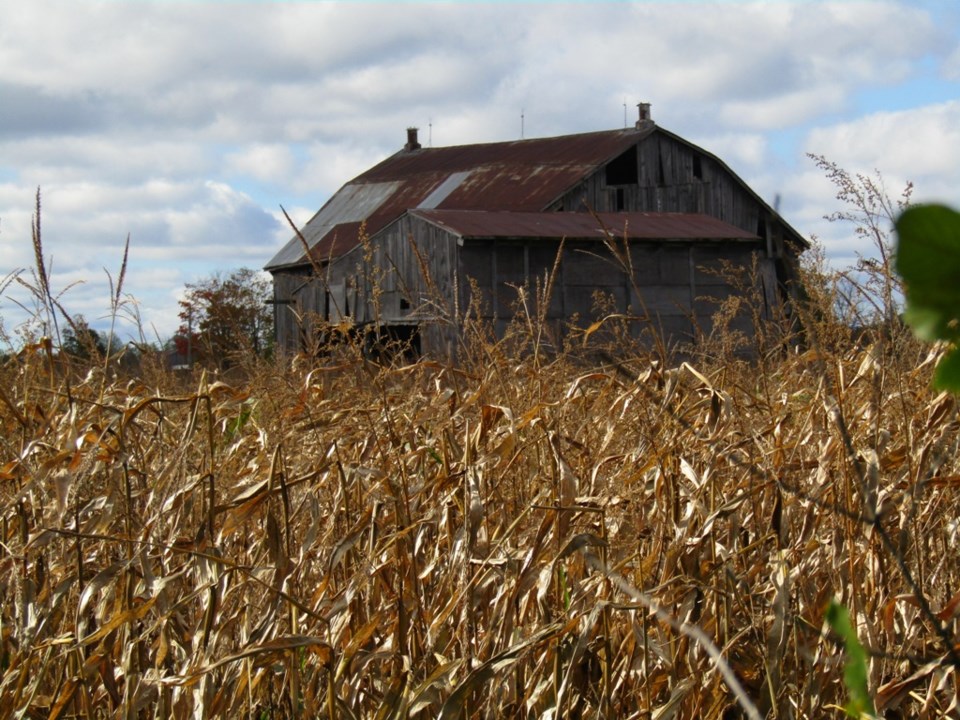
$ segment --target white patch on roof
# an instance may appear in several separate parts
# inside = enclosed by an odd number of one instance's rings
[[[449,176],[428,195],[417,207],[417,209],[435,209],[471,174],[471,171],[462,171],[453,173]]]

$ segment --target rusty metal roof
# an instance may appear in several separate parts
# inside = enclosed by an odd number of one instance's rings
[[[593,168],[612,158],[651,132],[650,128],[645,130],[626,129],[585,133],[555,137],[435,148],[425,148],[413,151],[401,151],[388,158],[356,178],[355,182],[380,182],[409,177],[413,174],[436,173],[446,176],[453,172],[468,170],[482,166],[508,166],[516,169],[546,166],[580,168]]]
[[[594,170],[626,150],[652,131],[629,129],[516,141],[400,151],[359,176],[339,190],[302,230],[315,260],[336,257],[356,245],[356,233],[352,243],[346,239],[347,224],[363,222],[368,235],[374,234],[412,208],[425,207],[458,210],[495,210],[521,212],[536,212],[542,210]],[[273,270],[307,262],[301,241],[295,236],[266,264],[266,269]]]
[[[662,213],[642,212],[597,214],[569,212],[518,212],[451,210],[418,210],[409,211],[412,216],[419,217],[459,237],[468,239],[507,238],[545,238],[602,239],[608,234],[614,238],[680,240],[737,240],[760,241],[759,236],[708,215],[691,213]]]
[[[357,246],[361,224],[370,237],[409,211],[490,211],[483,220],[489,236],[502,237],[488,232],[503,221],[508,235],[517,236],[518,223],[532,223],[533,219],[508,218],[504,213],[540,213],[591,173],[655,131],[694,147],[687,140],[652,125],[641,130],[629,129],[587,133],[548,138],[399,151],[343,186],[302,229],[313,258],[320,261],[335,258]],[[610,214],[609,224],[621,234],[625,223],[631,235],[647,227],[654,237],[712,238],[716,237],[752,239],[756,237],[706,216],[684,215],[654,220],[654,214],[639,213],[631,215]],[[302,242],[295,236],[265,265],[268,271],[307,263]],[[790,240],[801,249],[809,244],[783,218],[778,218]],[[720,160],[701,148],[697,148],[729,171],[763,206],[767,204]],[[561,228],[541,236],[531,228],[529,237],[574,236]],[[457,221],[467,223],[474,222],[462,217]],[[582,218],[562,222],[583,222]],[[537,222],[548,222],[539,216]]]

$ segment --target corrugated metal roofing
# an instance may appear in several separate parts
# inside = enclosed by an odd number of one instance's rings
[[[536,166],[544,165],[561,166],[594,167],[612,158],[651,132],[653,128],[644,130],[629,129],[593,132],[547,138],[529,139],[505,142],[485,143],[439,148],[424,148],[413,152],[401,151],[388,158],[356,178],[357,182],[377,182],[405,177],[413,173],[438,172],[443,174],[470,169],[483,165]]]
[[[318,260],[330,255],[335,257],[356,244],[359,223],[377,211],[387,198],[394,194],[401,183],[395,181],[346,185],[330,198],[327,202],[302,229],[301,233]],[[267,269],[302,263],[305,259],[303,244],[299,237],[294,237],[268,262]],[[352,242],[348,242],[346,232],[334,232],[338,226],[354,225]],[[317,255],[318,245],[329,237],[324,246],[327,252]],[[346,226],[339,229],[346,230]]]
[[[401,151],[368,170],[343,187],[302,230],[315,259],[335,257],[356,245],[356,234],[351,245],[347,239],[344,224],[364,221],[366,232],[371,236],[407,211],[426,202],[440,209],[479,210],[494,208],[507,211],[537,212],[543,209],[595,169],[627,149],[652,130],[607,131],[540,139]],[[292,238],[267,265],[268,270],[305,263],[306,259],[299,238]]]
[[[540,238],[601,239],[608,233],[616,238],[697,240],[702,239],[760,240],[759,236],[708,215],[689,213],[601,213],[595,216],[589,213],[555,212],[546,213],[446,210],[418,210],[410,211],[411,216],[420,217],[462,238]]]

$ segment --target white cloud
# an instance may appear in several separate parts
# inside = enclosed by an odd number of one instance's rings
[[[955,206],[960,205],[960,169],[954,159],[960,156],[960,102],[955,101],[903,111],[874,113],[853,121],[811,129],[802,142],[802,149],[823,157],[854,176],[860,174],[882,185],[895,207],[909,181],[914,184],[913,202],[943,201]],[[809,229],[817,234],[837,265],[847,265],[859,254],[870,256],[877,254],[871,239],[858,237],[849,223],[824,221],[824,216],[844,208],[836,197],[837,190],[811,160],[806,160],[796,172],[784,179],[783,191],[787,216],[796,227]]]
[[[52,183],[76,183],[98,181],[119,185],[123,183],[141,184],[146,179],[184,179],[207,175],[215,170],[215,151],[199,142],[178,142],[162,139],[146,139],[107,133],[88,137],[69,135],[53,137],[36,137],[0,143],[0,154],[4,165],[17,168],[18,175],[27,184],[46,186]]]
[[[766,139],[762,134],[754,133],[727,133],[727,134],[688,139],[694,142],[718,157],[741,175],[746,171],[755,173],[761,171],[768,158],[768,144]]]
[[[872,173],[879,169],[896,188],[911,180],[916,186],[916,200],[931,201],[937,200],[957,203],[960,198],[960,165],[956,162],[960,155],[960,100],[902,111],[874,113],[854,121],[811,130],[805,142],[808,151],[823,155],[852,172]]]
[[[227,156],[225,165],[228,172],[247,176],[258,180],[279,182],[291,180],[294,169],[294,154],[288,145],[274,143],[272,144],[256,144],[241,149]]]
[[[847,101],[849,91],[838,84],[824,83],[814,88],[803,89],[769,98],[727,102],[722,107],[720,118],[723,124],[730,127],[742,127],[765,130],[786,127],[814,119],[819,115],[838,112],[843,109]]]

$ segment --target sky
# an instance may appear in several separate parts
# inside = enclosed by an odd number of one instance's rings
[[[41,239],[53,289],[65,310],[101,330],[110,327],[111,283],[117,280],[127,236],[130,242],[118,335],[164,342],[179,326],[177,302],[187,284],[241,267],[261,268],[292,235],[281,206],[301,225],[344,183],[403,147],[408,126],[418,126],[423,145],[455,145],[621,128],[636,119],[636,103],[650,101],[655,122],[718,156],[772,205],[805,237],[817,236],[834,266],[842,267],[873,250],[846,225],[824,221],[824,215],[841,209],[834,188],[806,154],[820,154],[853,173],[880,174],[893,199],[913,181],[914,202],[960,202],[960,2],[953,0],[706,2],[233,2],[229,0],[0,0],[0,340],[16,345],[27,335],[36,306],[26,285],[33,282],[32,226],[38,188],[41,194]]]

